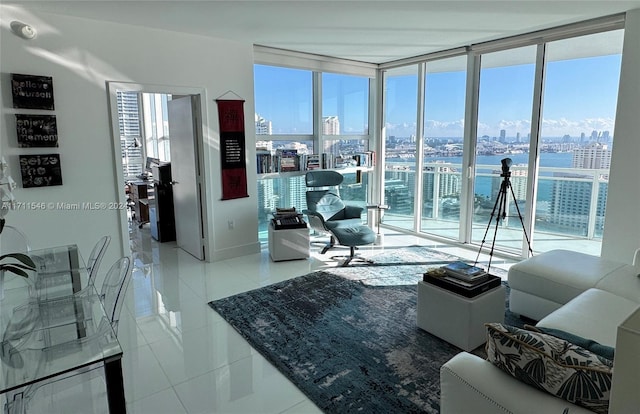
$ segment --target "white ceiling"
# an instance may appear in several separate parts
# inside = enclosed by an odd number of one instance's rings
[[[377,0],[335,1],[324,0],[272,1],[191,1],[183,0],[161,1],[103,1],[99,0],[69,1],[23,1],[1,0],[5,4],[18,5],[53,13],[156,28],[220,38],[285,49],[372,63],[382,63],[448,49],[618,13],[640,7],[640,0],[628,1],[582,0],[560,1],[545,0],[467,1],[389,1]]]

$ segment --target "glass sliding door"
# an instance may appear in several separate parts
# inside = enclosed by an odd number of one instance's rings
[[[495,236],[495,248],[518,253],[522,250],[523,231],[518,212],[518,207],[524,220],[526,212],[529,148],[533,99],[536,55],[536,46],[528,46],[509,50],[483,54],[481,60],[478,107],[478,113],[472,237],[472,243],[484,243],[484,247],[491,247]],[[511,165],[509,169],[510,177],[502,177],[502,160],[510,159]],[[505,198],[505,203],[495,203],[501,195]],[[501,216],[498,227],[495,223],[499,212]],[[502,186],[507,178],[509,186]]]
[[[546,45],[546,59],[543,108],[543,119],[540,129],[540,165],[538,180],[534,234],[536,252],[566,247],[568,238],[581,251],[599,254],[601,242],[596,242],[602,237],[611,154],[623,39],[623,29],[551,42]]]
[[[464,127],[467,56],[460,56],[426,63],[425,86],[423,165],[422,171],[423,177],[422,209],[421,232],[457,239],[459,234],[462,178],[462,164]]]
[[[385,74],[385,84],[384,88],[385,104],[384,118],[385,122],[385,170],[384,174],[385,202],[391,207],[385,214],[384,220],[388,225],[414,230],[414,217],[416,170],[417,98],[418,88],[418,65],[388,70]]]

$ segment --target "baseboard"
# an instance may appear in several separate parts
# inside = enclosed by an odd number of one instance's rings
[[[218,250],[214,250],[211,257],[209,261],[214,262],[244,256],[261,252],[261,244],[258,242],[247,244],[248,245],[235,246],[230,248]]]

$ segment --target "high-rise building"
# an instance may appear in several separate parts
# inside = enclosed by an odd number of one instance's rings
[[[119,116],[119,129],[120,135],[133,136],[140,136],[140,125],[139,102],[138,92],[127,92],[117,91],[117,104]]]
[[[326,116],[328,117],[323,117],[322,121],[323,127],[323,135],[340,135],[340,122],[338,116]]]
[[[506,195],[509,202],[513,202],[513,196],[517,200],[519,204],[524,203],[526,199],[526,192],[528,172],[524,169],[513,168],[510,170],[511,174],[509,181],[511,188]],[[499,177],[501,178],[492,180],[491,194],[492,200],[496,200],[500,191],[504,177]],[[498,177],[502,174],[502,170],[494,170],[493,174]],[[513,195],[511,194],[511,190],[513,190]]]
[[[133,177],[142,174],[143,170],[141,127],[139,94],[136,92],[127,92],[117,91],[117,103],[119,123],[119,128],[122,158],[122,165],[124,177]]]
[[[425,167],[425,171],[429,173],[424,175],[423,182],[423,197],[427,200],[433,199],[435,182],[437,177],[438,192],[437,196],[441,198],[455,196],[459,196],[461,189],[461,177],[458,170],[447,163],[442,162],[438,162],[438,164],[442,163],[444,165],[431,166]]]
[[[552,195],[549,206],[549,222],[555,226],[560,227],[565,231],[582,236],[587,236],[589,229],[589,219],[592,215],[592,194],[594,184],[593,173],[586,174],[556,174],[553,187]],[[593,142],[586,147],[574,149],[572,167],[580,169],[610,169],[611,151],[607,145]],[[597,194],[595,210],[595,228],[598,232],[603,230],[606,201],[608,174],[601,174],[598,178]]]
[[[506,130],[502,129],[500,131],[500,135],[499,142],[504,143],[506,142]]]
[[[256,135],[272,135],[272,122],[267,120],[256,113],[255,116],[255,121]]]
[[[587,236],[589,229],[589,218],[595,219],[595,228],[596,232],[602,232],[604,225],[604,217],[606,204],[607,182],[600,183],[596,188],[598,192],[596,200],[595,212],[595,216],[591,216],[591,205],[593,186],[591,180],[586,180],[578,181],[585,176],[570,175],[566,174],[562,178],[558,177],[554,182],[551,200],[549,206],[549,223],[555,227],[560,228],[565,232],[581,236]]]
[[[592,143],[584,147],[574,149],[573,155],[572,166],[573,168],[594,169],[609,169],[611,161],[611,151],[608,147],[608,145],[596,143]]]

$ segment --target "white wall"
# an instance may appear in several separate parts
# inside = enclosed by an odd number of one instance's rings
[[[640,248],[640,115],[640,9],[627,12],[620,81],[612,155],[603,241],[601,256],[615,261],[631,262],[635,249]]]
[[[260,251],[257,236],[257,212],[254,145],[253,58],[252,45],[183,34],[89,20],[34,13],[17,6],[0,5],[1,24],[0,41],[0,83],[2,99],[2,119],[0,147],[11,168],[11,173],[20,186],[14,193],[20,202],[55,203],[112,202],[119,199],[123,186],[116,178],[108,103],[107,81],[200,88],[206,92],[204,125],[205,170],[208,211],[209,261]],[[120,223],[125,211],[71,211],[60,209],[30,210],[22,208],[7,215],[8,223],[17,226],[29,235],[34,248],[77,242],[86,258],[94,242],[103,234],[110,234],[113,239],[104,263],[109,264],[129,248],[120,239]],[[17,146],[14,113],[37,112],[12,109],[9,73],[17,73],[52,76],[59,138],[59,149],[21,149]],[[215,99],[230,90],[245,99],[248,188],[249,198],[221,202],[219,131]],[[60,153],[63,178],[63,186],[29,189],[21,188],[17,154]],[[10,33],[9,22],[18,19],[38,29],[37,39],[26,41]],[[230,220],[235,221],[235,230],[229,230],[226,223]]]

